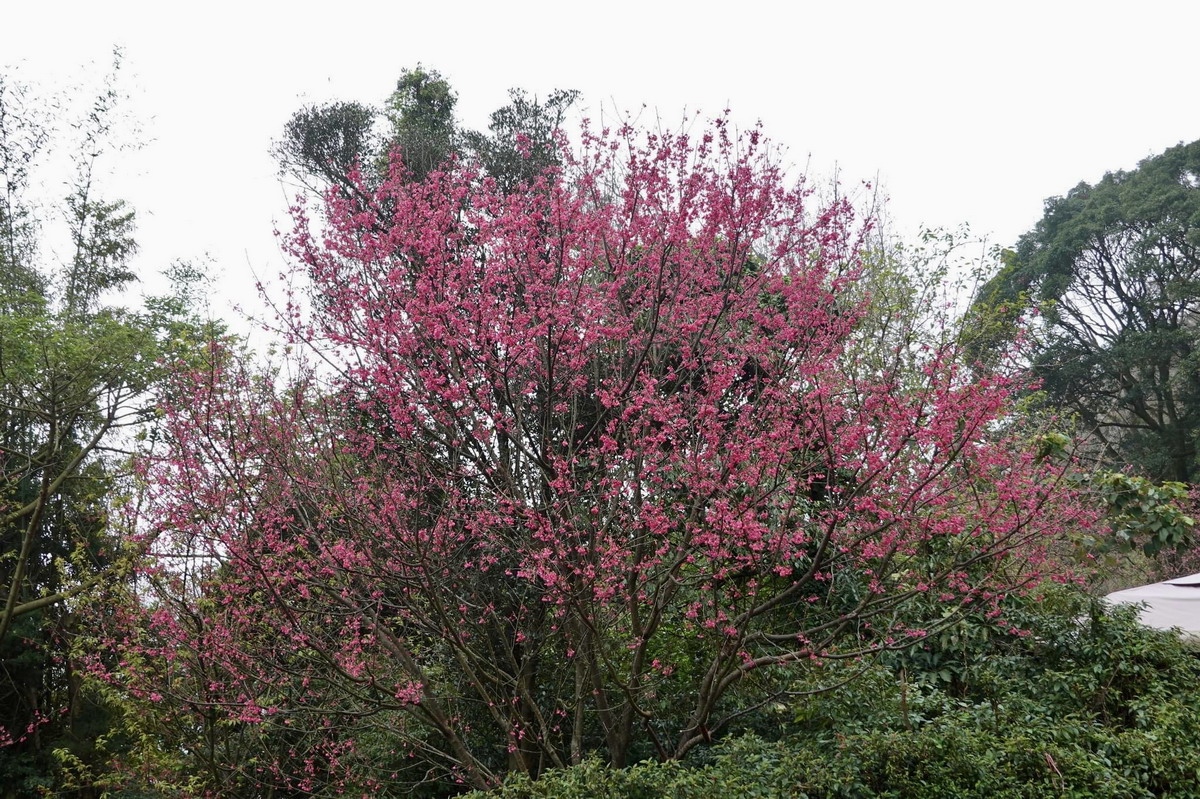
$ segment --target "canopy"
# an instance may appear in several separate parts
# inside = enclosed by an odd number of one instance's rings
[[[1139,619],[1145,625],[1160,629],[1180,628],[1185,638],[1200,639],[1200,573],[1188,576],[1114,592],[1107,595],[1106,599],[1114,603],[1131,604],[1145,603],[1145,607],[1141,608]]]

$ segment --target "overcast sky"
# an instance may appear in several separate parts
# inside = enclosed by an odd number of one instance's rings
[[[457,91],[463,126],[480,129],[514,86],[543,95],[555,88],[578,88],[589,116],[627,111],[673,122],[694,109],[715,115],[727,106],[743,125],[761,119],[770,138],[789,147],[789,160],[827,178],[836,163],[844,182],[880,179],[899,229],[968,223],[976,234],[1007,245],[1039,219],[1043,200],[1184,141],[1200,139],[1200,58],[1196,51],[1200,2],[968,2],[654,2],[335,2],[61,2],[42,0],[0,10],[0,66],[18,65],[21,78],[49,88],[105,68],[114,44],[125,50],[125,85],[150,144],[123,160],[110,185],[139,211],[140,271],[151,274],[173,259],[210,256],[227,300],[249,300],[252,271],[274,275],[282,263],[272,232],[283,221],[287,195],[267,150],[293,111],[303,104],[343,98],[378,104],[390,93],[402,68],[420,63],[440,70]]]

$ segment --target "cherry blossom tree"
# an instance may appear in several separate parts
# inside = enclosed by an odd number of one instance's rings
[[[137,608],[122,680],[144,701],[262,736],[272,756],[220,766],[252,779],[304,790],[353,768],[366,782],[439,778],[485,787],[505,772],[568,765],[597,750],[617,767],[642,757],[680,758],[766,704],[786,700],[798,670],[825,659],[856,659],[911,644],[967,612],[996,612],[999,599],[1045,575],[1048,547],[1065,530],[1094,522],[1059,460],[1040,457],[1033,432],[1012,422],[1018,373],[964,367],[953,334],[888,335],[885,350],[863,359],[861,253],[868,225],[845,200],[823,205],[774,161],[758,129],[736,134],[722,118],[700,133],[585,132],[577,152],[514,192],[463,163],[408,181],[399,160],[381,187],[330,193],[319,216],[300,205],[287,245],[302,292],[290,296],[280,316],[294,348],[283,369],[256,369],[230,353],[217,353],[206,370],[182,372],[164,421],[165,449],[145,465],[147,529],[164,529]]]

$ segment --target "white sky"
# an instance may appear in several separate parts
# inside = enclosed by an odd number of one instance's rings
[[[128,199],[139,213],[140,271],[149,276],[173,259],[211,257],[227,301],[254,302],[250,271],[273,276],[283,264],[272,231],[285,221],[286,194],[267,149],[301,104],[341,98],[379,104],[390,92],[402,68],[420,63],[440,70],[457,90],[462,125],[480,129],[514,85],[542,95],[557,87],[581,89],[588,115],[641,109],[672,124],[688,109],[716,114],[729,105],[737,122],[763,121],[767,135],[790,148],[789,159],[826,178],[836,162],[846,183],[879,177],[900,230],[968,223],[976,234],[1007,246],[1040,218],[1043,199],[1200,135],[1199,3],[1194,0],[1122,2],[855,0],[816,2],[548,2],[278,2],[213,0],[201,3],[39,0],[0,9],[0,66],[17,64],[22,78],[48,87],[106,67],[113,45],[124,47],[126,84],[151,144],[122,161],[108,193]]]

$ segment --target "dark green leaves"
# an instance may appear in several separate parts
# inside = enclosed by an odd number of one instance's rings
[[[1001,270],[979,291],[971,311],[979,321],[980,340],[995,346],[1015,337],[1018,317],[1036,305],[1044,320],[1034,328],[1032,362],[1051,406],[1076,415],[1101,457],[1114,466],[1130,464],[1153,479],[1194,482],[1200,474],[1196,443],[1200,428],[1200,364],[1197,353],[1197,322],[1200,317],[1200,189],[1194,175],[1200,174],[1200,141],[1145,159],[1135,171],[1109,173],[1093,186],[1082,182],[1064,196],[1047,200],[1043,219],[1004,256]]]

